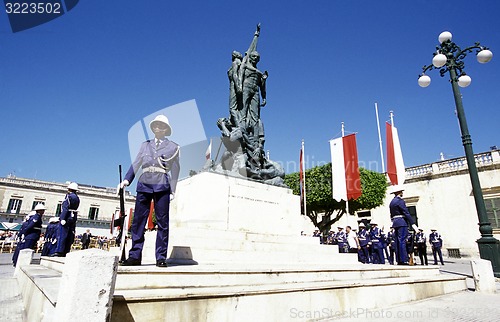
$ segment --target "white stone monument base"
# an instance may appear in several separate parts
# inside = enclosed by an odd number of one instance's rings
[[[300,213],[299,196],[293,195],[290,189],[222,175],[215,173],[205,172],[178,182],[176,197],[171,204],[170,221],[169,264],[187,264],[248,263],[285,264],[292,263],[313,263],[321,259],[322,263],[331,264],[356,263],[358,257],[354,254],[339,254],[337,246],[319,245],[319,238],[301,236],[301,227],[303,220]],[[142,261],[143,264],[156,263],[155,248],[156,232],[146,232]]]

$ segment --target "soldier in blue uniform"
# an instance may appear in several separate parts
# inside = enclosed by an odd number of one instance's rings
[[[374,264],[385,264],[384,254],[383,253],[383,249],[382,232],[380,228],[379,229],[377,223],[370,222],[371,227],[372,227],[370,231],[370,239],[372,250],[373,265]]]
[[[345,232],[343,231],[343,227],[338,227],[338,231],[336,235],[336,239],[339,250],[339,253],[347,253],[348,251],[347,236]]]
[[[389,250],[389,254],[388,259],[390,265],[394,265],[394,257],[396,249],[396,242],[394,236],[394,229],[392,226],[387,234],[386,242],[388,246]]]
[[[35,249],[38,241],[40,237],[42,228],[42,217],[46,209],[45,204],[39,203],[34,208],[35,212],[26,222],[26,224],[22,230],[21,237],[21,241],[18,245],[16,250],[29,249]],[[13,257],[13,265],[16,267],[18,254],[17,256]]]
[[[420,259],[421,265],[428,265],[428,261],[426,247],[427,238],[424,232],[423,233],[423,229],[419,228],[419,230],[415,238],[416,238],[416,242],[418,254]]]
[[[45,240],[41,255],[44,256],[49,256],[55,252],[55,249],[57,241],[57,235],[58,231],[57,231],[59,224],[59,217],[53,217],[49,219],[49,222],[46,229],[45,236]]]
[[[167,257],[169,234],[169,204],[174,195],[180,171],[179,153],[180,147],[165,137],[170,136],[172,131],[167,116],[159,115],[150,123],[150,127],[156,139],[148,140],[142,144],[139,152],[121,184],[122,188],[129,185],[134,179],[137,173],[142,169],[142,174],[139,178],[136,190],[137,194],[133,221],[131,228],[132,246],[129,252],[129,257],[120,265],[129,266],[141,265],[145,226],[147,221],[151,203],[153,199],[157,222],[156,253],[156,267],[167,267]]]
[[[364,223],[360,223],[359,226],[359,231],[357,236],[358,252],[358,257],[359,261],[365,264],[371,263],[370,262],[370,258],[369,254],[368,247],[370,241],[370,237],[368,232],[366,231]]]
[[[65,257],[67,253],[69,253],[72,245],[75,239],[75,234],[78,211],[80,200],[77,194],[79,188],[77,183],[73,182],[67,186],[68,191],[61,206],[61,211],[57,237],[57,245],[55,251],[51,256],[56,257]]]
[[[429,236],[429,241],[432,247],[433,256],[434,260],[434,265],[438,265],[437,259],[437,255],[439,255],[439,260],[440,258],[441,265],[444,265],[441,248],[442,248],[442,238],[440,234],[438,233],[436,229],[431,229],[431,233]]]
[[[408,261],[409,261],[408,253],[406,247],[406,243],[408,236],[408,226],[412,225],[415,231],[419,229],[414,223],[412,218],[406,206],[405,202],[402,198],[404,189],[400,186],[394,186],[391,192],[395,195],[389,206],[392,225],[394,229],[394,236],[396,244],[396,249],[397,265],[409,265]]]

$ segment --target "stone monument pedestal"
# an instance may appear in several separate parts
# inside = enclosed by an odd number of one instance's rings
[[[319,258],[323,264],[344,264],[357,262],[356,254],[339,254],[336,246],[319,245],[319,238],[313,237],[301,236],[301,219],[299,196],[293,195],[290,189],[210,172],[205,172],[180,181],[177,187],[176,197],[171,203],[170,220],[169,264],[190,264],[247,263],[257,264],[261,263],[285,265],[299,263],[316,262]],[[154,252],[155,232],[147,232],[145,246],[143,252],[143,263],[155,263]]]

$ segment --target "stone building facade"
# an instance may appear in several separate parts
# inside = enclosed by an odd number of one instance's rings
[[[43,203],[47,208],[43,218],[44,224],[47,224],[50,217],[57,216],[61,213],[61,205],[67,192],[67,183],[48,182],[39,180],[20,178],[12,176],[0,177],[0,222],[21,223],[26,214],[32,211],[37,203]],[[88,227],[94,235],[109,236],[111,219],[114,213],[119,210],[119,198],[116,193],[116,188],[108,188],[79,184],[79,189],[78,194],[80,198],[79,215],[77,226],[77,234],[83,233]],[[134,207],[136,198],[127,191],[125,197],[125,208],[128,214]]]
[[[478,256],[479,252],[476,240],[481,237],[478,224],[479,220],[476,209],[466,159],[462,157],[406,168],[405,192],[403,197],[411,213],[418,225],[428,236],[431,229],[436,229],[443,237],[444,242],[443,249],[458,249],[461,255],[470,256]],[[476,154],[475,158],[488,217],[493,229],[494,237],[500,240],[500,150],[494,150],[483,153]],[[387,231],[390,227],[389,204],[393,196],[388,194],[383,205],[370,211],[358,213],[358,220],[363,219],[362,215],[369,215],[369,219],[375,221]]]

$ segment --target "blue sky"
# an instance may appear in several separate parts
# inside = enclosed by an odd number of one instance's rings
[[[493,51],[495,58],[488,64],[478,64],[473,54],[465,59],[466,71],[472,78],[472,85],[461,91],[475,153],[487,151],[491,145],[500,145],[498,125],[499,115],[500,1],[488,0],[477,3],[470,1],[363,1],[359,0],[285,1],[254,1],[238,5],[233,1],[119,1],[85,0],[60,18],[26,31],[12,33],[5,12],[0,12],[0,92],[1,137],[0,177],[9,175],[52,181],[73,181],[100,186],[115,186],[118,182],[117,164],[129,167],[128,130],[138,121],[163,108],[195,99],[207,137],[218,137],[217,118],[228,116],[228,82],[226,73],[233,49],[244,52],[248,47],[257,23],[263,24],[257,50],[261,53],[260,69],[270,71],[267,83],[268,103],[260,113],[266,129],[266,147],[272,159],[283,163],[287,172],[296,172],[301,139],[305,139],[308,167],[330,161],[329,140],[340,136],[341,121],[345,123],[347,133],[356,132],[360,163],[371,170],[381,171],[374,103],[378,102],[381,125],[389,118],[389,111],[394,110],[406,167],[437,161],[441,152],[448,158],[464,156],[450,82],[436,71],[431,72],[432,84],[424,90],[416,84],[423,65],[430,64],[439,33],[445,30],[451,31],[457,44],[463,48],[479,41]],[[172,124],[174,131],[176,126],[191,126],[187,124]]]

